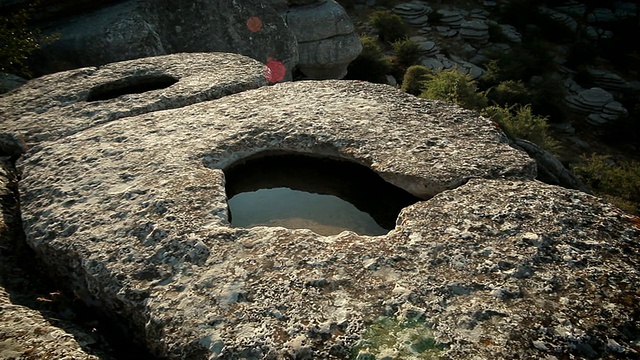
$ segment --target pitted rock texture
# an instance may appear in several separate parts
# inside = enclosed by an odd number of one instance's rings
[[[23,306],[13,304],[10,300],[9,294],[0,286],[0,358],[5,359],[59,359],[98,360],[97,356],[90,355],[84,352],[76,341],[73,335],[53,326],[38,312]]]
[[[190,106],[117,119],[50,138],[25,154],[20,164],[24,171],[20,184],[24,226],[28,242],[60,278],[65,279],[78,297],[127,324],[133,335],[159,356],[175,359],[238,358],[349,358],[370,326],[378,317],[416,318],[428,325],[439,355],[449,358],[541,358],[547,356],[635,356],[637,350],[640,254],[638,221],[590,195],[533,181],[536,163],[508,145],[505,137],[490,121],[453,105],[415,98],[383,85],[360,82],[326,81],[286,83],[250,90]],[[390,182],[426,199],[402,210],[396,228],[387,235],[371,237],[348,232],[323,237],[307,230],[261,227],[246,229],[229,226],[223,169],[244,158],[274,150],[340,158],[368,166]],[[73,106],[46,109],[40,115],[46,125],[76,117],[92,123],[91,113],[79,110],[92,104],[78,102]]]
[[[32,284],[23,269],[19,268],[16,259],[19,252],[15,237],[19,226],[18,218],[19,213],[14,192],[16,181],[16,172],[6,157],[0,157],[0,359],[99,359],[82,350],[77,338],[72,334],[55,326],[50,322],[37,310],[18,304],[16,299],[24,300],[25,294],[13,291],[17,289],[21,290]],[[32,263],[26,266],[33,266]]]
[[[0,97],[0,114],[4,124],[2,132],[12,131],[10,135],[18,135],[29,144],[57,139],[96,125],[129,116],[184,106],[267,85],[264,75],[264,66],[257,61],[240,55],[224,53],[191,53],[170,55],[120,62],[98,67],[83,68],[49,75],[32,80],[9,96]],[[175,79],[175,83],[164,88],[141,92],[138,86],[152,83],[158,79],[162,81],[166,79]],[[91,94],[121,89],[125,94],[111,99],[91,101]],[[0,138],[0,143],[11,142],[6,136]]]

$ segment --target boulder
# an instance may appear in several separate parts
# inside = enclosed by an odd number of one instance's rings
[[[461,24],[460,29],[460,36],[464,39],[471,42],[480,43],[486,43],[489,39],[489,26],[485,22],[478,20],[473,20],[471,21],[465,21]]]
[[[625,91],[630,89],[628,82],[615,73],[604,69],[589,67],[586,69],[589,76],[595,85],[609,91]]]
[[[34,80],[2,99],[17,109],[6,115],[8,131],[42,135],[38,128],[67,129],[48,136],[31,137],[32,146],[19,161],[23,172],[20,184],[22,217],[27,241],[50,268],[81,299],[110,315],[158,357],[170,359],[400,357],[407,352],[446,358],[632,357],[639,330],[638,317],[640,298],[633,285],[640,281],[639,221],[591,195],[536,182],[536,163],[523,152],[511,147],[503,133],[489,120],[450,104],[413,97],[388,86],[355,81],[308,81],[277,84],[234,93],[217,99],[165,110],[123,114],[123,98],[88,102],[73,92],[65,99],[56,89],[64,78],[68,89],[86,88],[86,74],[71,71]],[[423,199],[401,211],[393,230],[382,236],[363,236],[347,231],[328,237],[307,230],[276,227],[237,228],[229,225],[224,169],[248,158],[283,152],[335,158],[366,166],[387,181]],[[250,62],[225,78],[229,87],[246,81],[263,67]],[[34,98],[49,106],[39,110],[40,125],[31,121]],[[159,94],[140,95],[142,104]],[[179,97],[171,96],[165,104],[179,104]],[[117,75],[120,64],[111,64],[111,70]]]
[[[264,63],[274,60],[284,65],[287,79],[291,77],[291,71],[298,61],[297,43],[294,36],[276,11],[269,5],[259,0],[248,0],[241,3],[209,1],[193,3],[147,0],[128,0],[104,5],[89,12],[55,21],[44,22],[40,25],[49,33],[60,33],[60,39],[44,46],[36,55],[36,67],[40,74],[81,67],[102,65],[111,62],[179,52],[231,52],[246,55]]]
[[[0,148],[23,149],[22,141],[32,145],[44,141],[52,141],[100,124],[121,118],[166,109],[181,107],[198,102],[215,99],[230,94],[266,85],[265,67],[259,62],[241,55],[222,53],[191,53],[132,60],[98,67],[89,67],[53,74],[34,80],[14,91],[15,96],[0,97],[0,114],[4,124],[2,132],[13,131],[9,136],[0,137]],[[62,110],[66,121],[58,121],[54,116],[42,118],[41,113],[54,114]],[[44,87],[48,90],[46,96],[42,96]]]
[[[290,7],[283,15],[287,25],[296,37],[299,53],[299,61],[298,66],[301,72],[311,79],[338,79],[344,77],[347,72],[347,66],[362,52],[362,46],[354,27],[348,15],[342,6],[332,0],[328,0]]]
[[[578,30],[578,24],[575,19],[566,13],[560,12],[550,8],[543,7],[540,9],[541,13],[548,15],[552,20],[556,21],[556,22],[565,26],[574,33]]]
[[[291,70],[298,62],[298,57],[295,37],[275,10],[268,4],[260,0],[250,0],[239,2],[229,2],[207,1],[194,3],[184,2],[148,0],[143,2],[146,15],[153,23],[169,52],[231,52],[245,55],[264,63],[274,59],[284,64],[287,70]]]
[[[0,73],[0,94],[6,93],[19,87],[28,81],[27,80],[15,75],[11,74],[4,73]]]
[[[577,115],[586,116],[586,121],[592,125],[599,127],[605,125],[622,117],[626,117],[628,113],[627,109],[621,104],[615,100],[612,94],[602,89],[597,87],[589,89],[581,89],[578,87],[577,93],[571,93],[565,97],[565,103],[570,111]],[[571,86],[571,82],[567,82],[564,86]]]

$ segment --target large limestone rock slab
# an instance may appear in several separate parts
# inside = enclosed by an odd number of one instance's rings
[[[82,68],[49,75],[32,80],[8,96],[0,97],[0,113],[3,123],[2,131],[18,135],[29,144],[58,139],[99,124],[130,116],[166,109],[180,107],[263,86],[268,83],[264,75],[264,64],[241,55],[222,53],[192,53],[188,54],[177,54],[120,62],[97,67]],[[7,139],[0,137],[0,144]]]
[[[369,237],[347,232],[327,238],[308,231],[277,228],[236,229],[229,225],[222,169],[239,159],[265,151],[289,151],[341,158],[367,165],[389,181],[424,198],[463,184],[470,178],[534,178],[536,164],[523,153],[510,148],[501,132],[489,121],[456,106],[415,98],[387,86],[358,82],[327,81],[290,83],[252,90],[185,107],[120,118],[53,137],[25,155],[20,166],[25,170],[21,181],[22,211],[28,242],[60,278],[65,279],[78,297],[127,324],[135,336],[157,354],[171,358],[314,356],[346,356],[369,322],[381,315],[393,314],[405,300],[388,309],[383,303],[397,303],[396,280],[415,276],[415,269],[429,266],[427,261],[414,262],[410,247],[396,255],[410,262],[399,262],[386,248],[410,243],[415,238],[400,225],[387,236]],[[60,110],[49,108],[40,114],[43,124],[72,121],[77,117],[93,123],[92,113],[80,110],[92,104],[77,102]],[[50,90],[42,85],[42,94]]]
[[[511,148],[503,134],[490,121],[454,105],[415,98],[387,86],[358,82],[334,81],[285,83],[257,88],[190,105],[120,115],[126,103],[116,100],[99,101],[100,107],[73,94],[68,100],[54,90],[61,82],[38,79],[1,99],[14,107],[6,127],[11,136],[27,130],[27,141],[36,144],[20,160],[22,214],[27,241],[50,267],[52,274],[66,281],[79,299],[98,307],[124,325],[157,356],[174,359],[241,358],[347,358],[354,355],[399,357],[403,351],[426,352],[450,358],[541,358],[554,356],[603,357],[631,357],[636,354],[639,312],[640,253],[638,220],[589,195],[534,181],[536,164],[524,153]],[[361,236],[351,232],[325,237],[307,230],[261,227],[246,229],[229,226],[223,169],[241,159],[276,151],[332,157],[367,165],[386,180],[425,199],[402,210],[394,230],[383,236]],[[56,130],[42,136],[36,124],[23,128],[20,122],[36,116],[31,103],[41,97],[44,108],[37,114],[43,127]],[[228,84],[256,84],[241,71],[226,77]],[[85,75],[73,71],[56,75],[68,82],[86,82]],[[140,94],[142,104],[162,96],[155,92]],[[261,67],[250,64],[240,68],[261,77]]]

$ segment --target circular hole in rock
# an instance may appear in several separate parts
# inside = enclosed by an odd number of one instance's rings
[[[134,76],[99,85],[91,89],[87,101],[96,101],[113,99],[126,94],[136,94],[166,88],[178,82],[178,79],[168,75],[143,75],[141,76]]]
[[[394,228],[397,217],[401,209],[421,200],[406,191],[388,183],[372,170],[364,166],[347,161],[296,154],[263,154],[238,161],[225,170],[227,194],[231,224],[236,227],[277,226],[294,229],[301,228],[309,229],[321,235],[334,235],[347,230],[363,235],[384,235]]]

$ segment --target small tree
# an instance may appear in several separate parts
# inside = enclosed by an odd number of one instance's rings
[[[421,58],[421,50],[420,45],[414,42],[407,38],[403,38],[392,43],[393,50],[396,55],[399,64],[406,69],[411,66],[419,63]]]
[[[451,102],[459,105],[464,108],[471,109],[481,109],[487,106],[488,102],[487,98],[481,93],[476,92],[475,82],[471,81],[469,77],[460,73],[454,69],[441,71],[435,74],[431,78],[424,82],[424,89],[420,95],[420,97]]]
[[[404,76],[401,90],[414,95],[418,95],[422,92],[423,88],[423,84],[433,76],[433,72],[425,66],[419,65],[413,65],[408,68]]]
[[[382,51],[375,39],[369,36],[363,36],[360,38],[363,48],[361,54],[353,61],[349,64],[346,78],[354,80],[363,80],[376,83],[386,83],[386,76],[391,70],[391,64],[389,60],[383,56]]]
[[[0,72],[11,73],[24,76],[29,76],[30,74],[25,62],[34,51],[40,48],[42,43],[50,42],[56,39],[57,35],[42,35],[39,29],[30,28],[28,23],[33,12],[36,4],[32,3],[26,7],[5,15],[0,15]]]
[[[574,172],[579,176],[596,195],[603,197],[616,205],[625,211],[636,214],[640,214],[640,164],[636,161],[621,161],[615,162],[609,157],[595,154],[585,159],[584,163],[578,165],[573,168]]]
[[[491,106],[482,110],[482,115],[487,117],[498,123],[507,136],[511,138],[518,138],[530,141],[550,152],[554,152],[558,147],[558,142],[549,135],[547,118],[533,114],[530,105],[520,106],[522,105],[514,105],[509,107],[505,106]]]
[[[527,103],[532,95],[529,90],[522,81],[507,80],[500,83],[496,86],[488,90],[487,95],[489,99],[501,106]]]
[[[390,43],[403,38],[407,36],[407,26],[397,14],[384,10],[372,12],[369,18],[369,22],[376,28],[377,28],[380,40]]]

